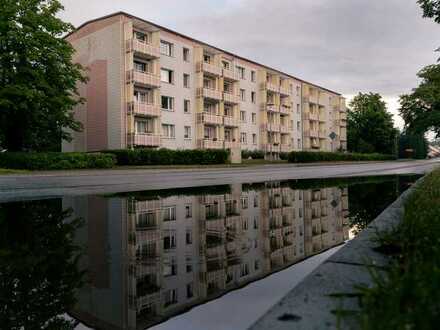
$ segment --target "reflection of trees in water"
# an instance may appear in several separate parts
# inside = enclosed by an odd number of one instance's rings
[[[0,323],[2,329],[74,329],[73,323],[60,317],[75,303],[74,290],[80,286],[82,274],[78,271],[77,262],[80,254],[78,249],[73,243],[73,232],[82,225],[79,219],[66,221],[71,214],[71,210],[62,211],[61,200],[45,200],[43,201],[21,202],[0,204]]]
[[[398,182],[398,178],[393,178],[392,180],[388,180],[380,183],[371,183],[348,186],[349,206],[349,210],[350,226],[355,234],[359,233],[362,229],[366,228],[369,223],[373,220],[399,196]]]

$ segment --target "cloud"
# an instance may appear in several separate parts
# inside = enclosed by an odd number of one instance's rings
[[[67,11],[61,16],[77,25],[86,20],[120,10],[126,11],[230,51],[276,68],[348,95],[371,91],[380,93],[388,99],[396,99],[400,94],[408,92],[417,85],[416,74],[423,66],[436,62],[436,55],[433,51],[440,43],[440,25],[421,17],[421,11],[415,0],[276,0],[171,0],[167,1],[117,0],[110,1],[92,0],[63,0]]]

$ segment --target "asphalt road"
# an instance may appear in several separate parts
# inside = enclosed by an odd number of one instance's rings
[[[380,175],[415,173],[421,174],[430,171],[440,164],[439,160],[415,161],[379,162],[348,164],[314,165],[302,165],[284,164],[229,168],[185,169],[169,169],[165,170],[143,169],[93,170],[84,171],[56,172],[39,173],[30,175],[10,175],[0,176],[0,202],[24,199],[45,198],[67,195],[97,194],[136,191],[227,184],[299,179]]]

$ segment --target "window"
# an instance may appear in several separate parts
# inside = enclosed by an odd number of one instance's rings
[[[170,259],[165,259],[163,265],[163,275],[166,276],[164,277],[177,275],[177,264],[175,259],[173,257],[170,261]]]
[[[177,289],[173,289],[171,290],[167,290],[164,294],[164,303],[165,307],[176,304],[178,302],[177,295]]]
[[[297,146],[299,150],[301,147],[301,141],[299,138],[297,141]]]
[[[162,124],[162,136],[166,138],[175,138],[175,125],[169,124]]]
[[[241,264],[240,271],[240,277],[243,277],[249,275],[249,268],[248,264],[244,263],[246,264]]]
[[[203,84],[204,88],[213,89],[215,89],[216,85],[216,83],[214,79],[210,79],[205,77],[203,81]]]
[[[245,101],[245,96],[246,94],[244,89],[240,89],[240,97],[241,101]]]
[[[233,116],[233,108],[229,105],[225,104],[224,107],[224,116],[231,117]]]
[[[192,298],[193,296],[193,285],[194,284],[191,283],[187,284],[186,289],[187,298]]]
[[[134,61],[134,70],[138,72],[146,72],[147,70],[147,63],[138,61]]]
[[[207,54],[204,54],[204,55],[203,59],[204,57],[204,62],[209,63],[211,63],[211,55]]]
[[[190,60],[189,58],[190,54],[190,50],[187,48],[183,48],[183,59],[185,62],[189,62]]]
[[[227,70],[230,70],[230,63],[227,61],[223,60],[222,63],[223,68]]]
[[[142,42],[143,42],[147,43],[148,41],[148,35],[142,32],[136,31],[133,32],[133,37],[138,40]]]
[[[254,134],[252,134],[252,141],[255,146],[257,143],[257,136],[254,132]]]
[[[186,243],[187,245],[191,245],[192,243],[192,234],[191,230],[187,230],[186,233]]]
[[[184,113],[190,113],[191,111],[190,104],[190,100],[184,100]]]
[[[300,121],[297,121],[297,129],[299,132],[300,128]]]
[[[258,207],[258,198],[256,195],[254,198],[254,207]]]
[[[300,86],[296,86],[296,95],[299,96],[300,92]]]
[[[256,82],[256,72],[255,71],[251,71],[251,80],[252,82]]]
[[[152,119],[147,119],[145,120],[137,120],[136,123],[136,133],[141,134],[153,134],[154,128],[153,130],[154,124],[154,123]]]
[[[256,260],[254,262],[254,268],[255,270],[259,270],[259,262],[260,261]]]
[[[163,248],[166,250],[175,249],[176,247],[176,233],[174,232],[168,232],[164,234],[163,243]]]
[[[246,112],[244,111],[240,111],[240,118],[241,122],[246,122]]]
[[[190,257],[187,257],[186,260],[186,271],[187,273],[191,273],[193,268],[192,265],[192,261]]]
[[[191,127],[189,126],[184,126],[184,138],[187,139],[191,139]]]
[[[134,93],[134,100],[137,102],[141,103],[145,103],[152,104],[153,102],[153,94],[152,90],[146,89],[148,90],[141,90],[143,91],[135,90]]]
[[[162,209],[162,213],[163,221],[172,221],[176,220],[176,207],[174,206],[170,206],[172,207],[167,207]]]
[[[247,138],[246,133],[241,133],[241,143],[246,144],[247,144]]]
[[[172,57],[173,55],[173,44],[165,41],[161,40],[160,45],[160,51],[162,55],[164,55]]]
[[[186,88],[190,88],[190,75],[188,74],[183,74],[183,86]]]
[[[161,72],[161,81],[167,83],[172,84],[174,79],[174,75],[172,70],[164,69],[162,67]]]
[[[174,110],[174,99],[173,97],[165,96],[161,96],[161,106],[163,110],[167,110],[172,111]]]
[[[253,90],[251,93],[251,101],[252,103],[256,103],[256,94]]]
[[[238,66],[236,68],[239,75],[240,79],[245,79],[245,68]]]
[[[300,104],[297,104],[297,114],[300,114]]]
[[[256,113],[252,113],[252,124],[256,124],[257,122],[257,117]]]
[[[242,197],[241,200],[241,205],[242,209],[247,209],[248,207],[248,198],[246,197]]]
[[[192,205],[186,205],[185,208],[185,217],[187,218],[191,218],[192,216]]]
[[[225,81],[224,84],[224,92],[229,94],[233,94],[233,85],[230,83]]]

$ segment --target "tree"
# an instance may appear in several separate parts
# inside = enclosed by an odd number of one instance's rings
[[[409,157],[417,159],[426,159],[428,152],[428,143],[424,135],[425,134],[413,134],[406,132],[402,132],[399,137],[399,158],[405,158]],[[409,148],[413,152],[408,153]]]
[[[363,94],[359,93],[350,103],[350,107],[347,114],[348,124],[347,138],[348,142],[348,150],[352,152],[370,153],[374,152],[388,154],[394,154],[396,151],[396,143],[397,131],[394,127],[393,122],[392,115],[387,112],[386,105],[380,94],[374,93]]]
[[[440,0],[419,0],[416,2],[418,2],[423,10],[423,17],[434,18],[434,20],[438,23],[440,23]]]
[[[71,31],[73,26],[61,20],[55,16],[64,7],[56,0],[1,0],[0,5],[0,144],[5,148],[12,151],[31,150],[47,150],[54,149],[53,142],[59,145],[62,139],[71,140],[69,129],[76,131],[81,130],[81,124],[74,120],[72,108],[81,101],[77,89],[77,82],[86,82],[81,65],[72,64],[73,48],[62,36]]]
[[[430,65],[421,70],[418,74],[418,77],[422,80],[418,87],[414,89],[412,93],[400,96],[400,114],[404,120],[406,129],[408,132],[416,134],[422,134],[428,131],[434,131],[439,138],[440,134],[440,65]]]

